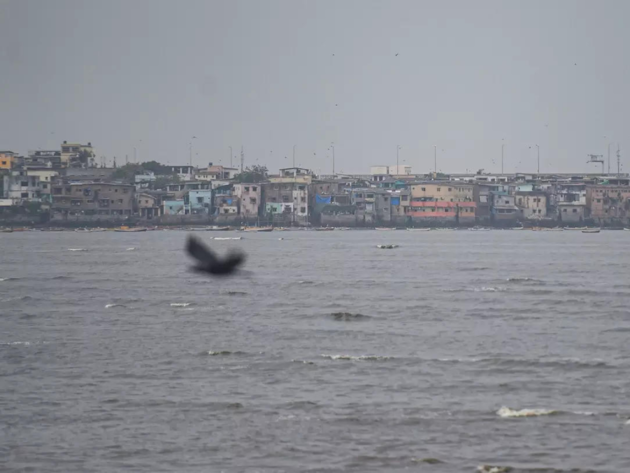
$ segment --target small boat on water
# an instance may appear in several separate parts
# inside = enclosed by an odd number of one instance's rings
[[[414,232],[427,232],[432,230],[429,228],[407,228],[407,231]]]
[[[248,232],[271,232],[273,231],[273,227],[245,227],[243,230],[243,231]]]
[[[569,231],[583,231],[588,229],[588,227],[564,227],[564,230]]]
[[[389,231],[393,230],[393,228],[385,227],[376,227],[375,229],[379,231]]]
[[[116,232],[146,232],[147,230],[146,228],[140,227],[135,227],[131,228],[129,227],[123,226],[119,228],[114,230]]]
[[[13,230],[11,229],[0,229],[0,233],[13,233]]]
[[[582,233],[600,233],[601,229],[599,228],[594,228],[592,229],[586,229],[582,230]]]
[[[334,227],[321,227],[313,229],[316,231],[334,231]]]
[[[392,245],[377,245],[377,248],[382,249],[393,249],[398,248],[398,245],[390,244]]]
[[[230,227],[224,226],[211,226],[206,228],[207,231],[229,231],[230,229]]]

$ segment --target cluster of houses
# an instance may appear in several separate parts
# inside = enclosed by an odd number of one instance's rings
[[[121,178],[116,169],[96,166],[92,145],[64,142],[59,150],[29,152],[25,157],[9,151],[0,151],[0,216],[27,214],[31,219],[36,212],[40,221],[63,222],[153,221],[157,224],[204,222],[218,224],[357,226],[465,226],[484,225],[513,226],[518,224],[545,225],[581,225],[591,223],[603,226],[628,226],[630,217],[630,179],[625,175],[456,174],[452,175],[432,174],[414,175],[408,166],[373,166],[369,175],[339,175],[319,176],[304,168],[287,168],[274,175],[258,175],[257,182],[245,182],[244,176],[257,175],[234,168],[210,164],[206,167],[160,165],[165,177],[147,170]]]

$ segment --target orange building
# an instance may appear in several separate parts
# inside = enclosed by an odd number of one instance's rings
[[[13,162],[14,158],[14,153],[9,151],[0,151],[0,169],[10,170],[12,167]]]

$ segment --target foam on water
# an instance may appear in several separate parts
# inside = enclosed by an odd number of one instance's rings
[[[106,309],[118,307],[125,307],[124,305],[115,303],[111,303],[106,305],[105,306]]]
[[[535,417],[542,416],[553,415],[559,412],[555,410],[543,409],[524,409],[516,410],[503,406],[496,412],[500,417],[507,418]]]
[[[390,360],[394,357],[387,356],[367,355],[355,356],[342,354],[338,355],[332,355],[322,354],[321,357],[333,360],[363,361],[381,361]]]
[[[185,303],[170,303],[170,306],[173,307],[187,307],[191,305],[192,304],[187,302]]]
[[[87,251],[87,249],[83,248],[69,248],[68,251],[77,252],[82,252]]]
[[[132,248],[127,248],[126,251],[134,251],[137,249],[134,247],[130,247]]]

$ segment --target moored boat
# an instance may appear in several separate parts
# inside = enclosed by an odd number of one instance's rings
[[[582,230],[582,233],[600,233],[601,229],[599,228],[594,228],[592,229],[586,229]]]

